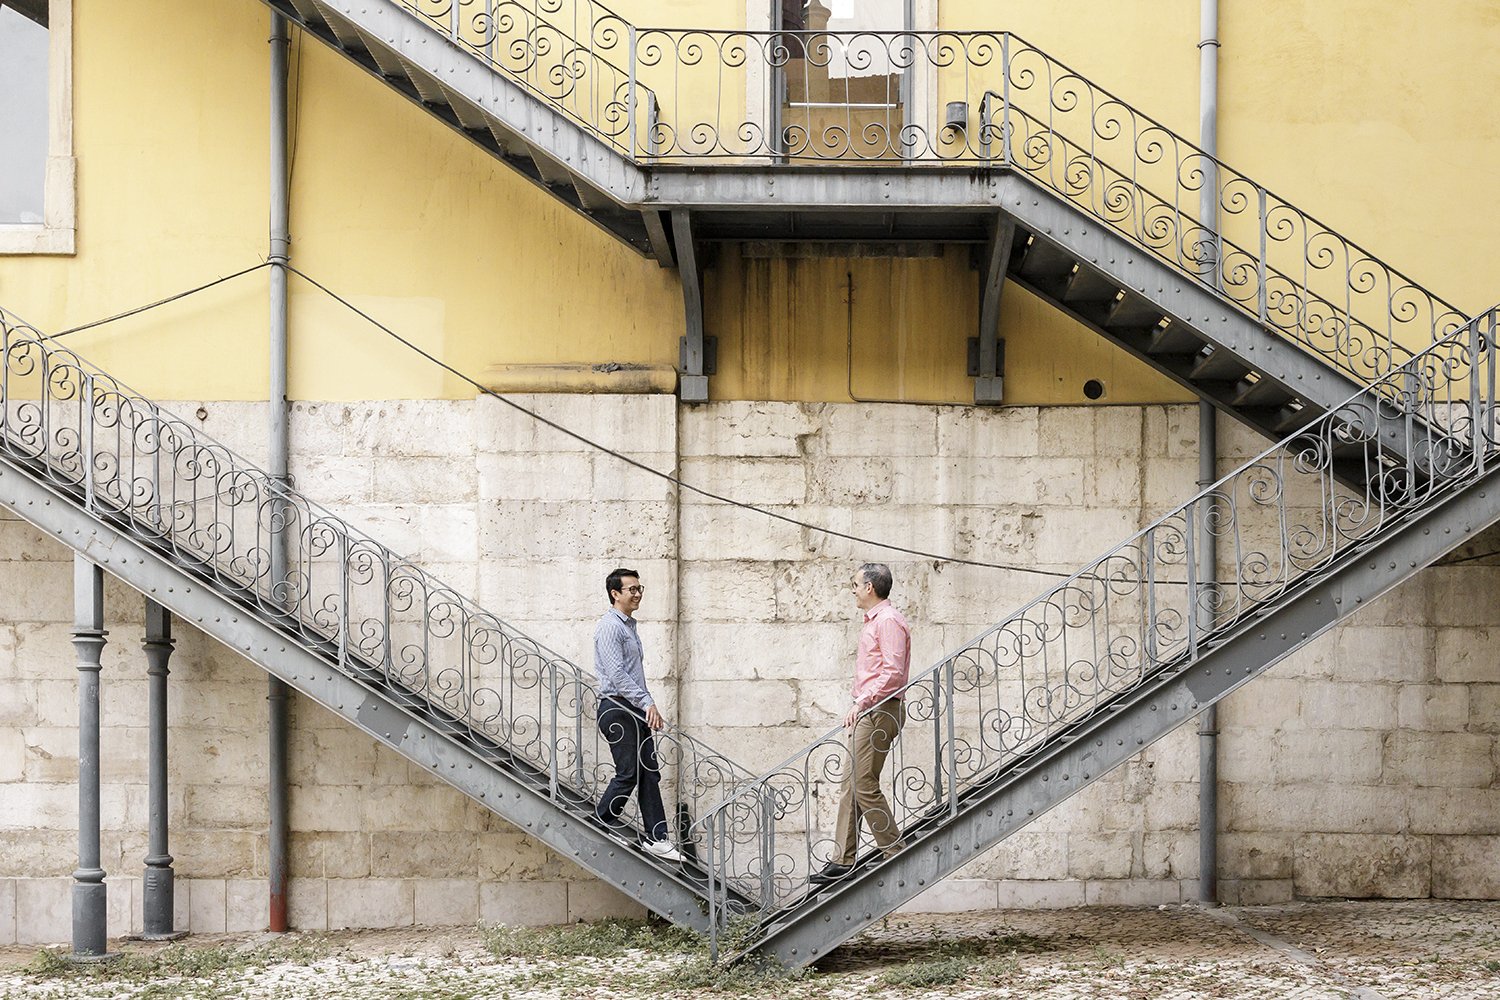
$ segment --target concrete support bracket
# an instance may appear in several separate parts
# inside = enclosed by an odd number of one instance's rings
[[[107,955],[107,887],[101,861],[100,834],[100,683],[101,661],[107,633],[103,626],[103,574],[101,568],[80,555],[74,555],[75,619],[71,642],[75,649],[79,685],[78,868],[73,872],[72,901],[72,957],[82,961],[96,961]]]

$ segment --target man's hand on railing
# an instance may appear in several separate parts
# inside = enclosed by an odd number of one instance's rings
[[[666,722],[654,704],[646,709],[646,720],[649,728],[654,731],[661,730],[665,725]]]

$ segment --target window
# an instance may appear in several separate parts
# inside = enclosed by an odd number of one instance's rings
[[[0,254],[72,254],[75,242],[75,164],[72,147],[71,74],[71,0],[0,0]]]
[[[898,34],[908,29],[905,0],[780,0],[781,42],[789,56],[783,71],[781,123],[786,151],[792,156],[878,158],[901,155],[905,94],[902,68],[898,65],[903,51],[910,51],[910,41]]]

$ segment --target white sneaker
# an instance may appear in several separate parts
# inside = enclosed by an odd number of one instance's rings
[[[657,841],[649,841],[644,844],[644,848],[647,853],[657,858],[670,862],[679,863],[684,861],[684,857],[676,847],[668,840],[661,840]]]

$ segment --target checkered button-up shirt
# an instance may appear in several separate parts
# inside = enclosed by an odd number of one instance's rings
[[[643,649],[638,633],[635,619],[612,608],[599,619],[595,635],[595,665],[601,696],[615,697],[644,711],[655,704],[646,686],[643,662]]]

